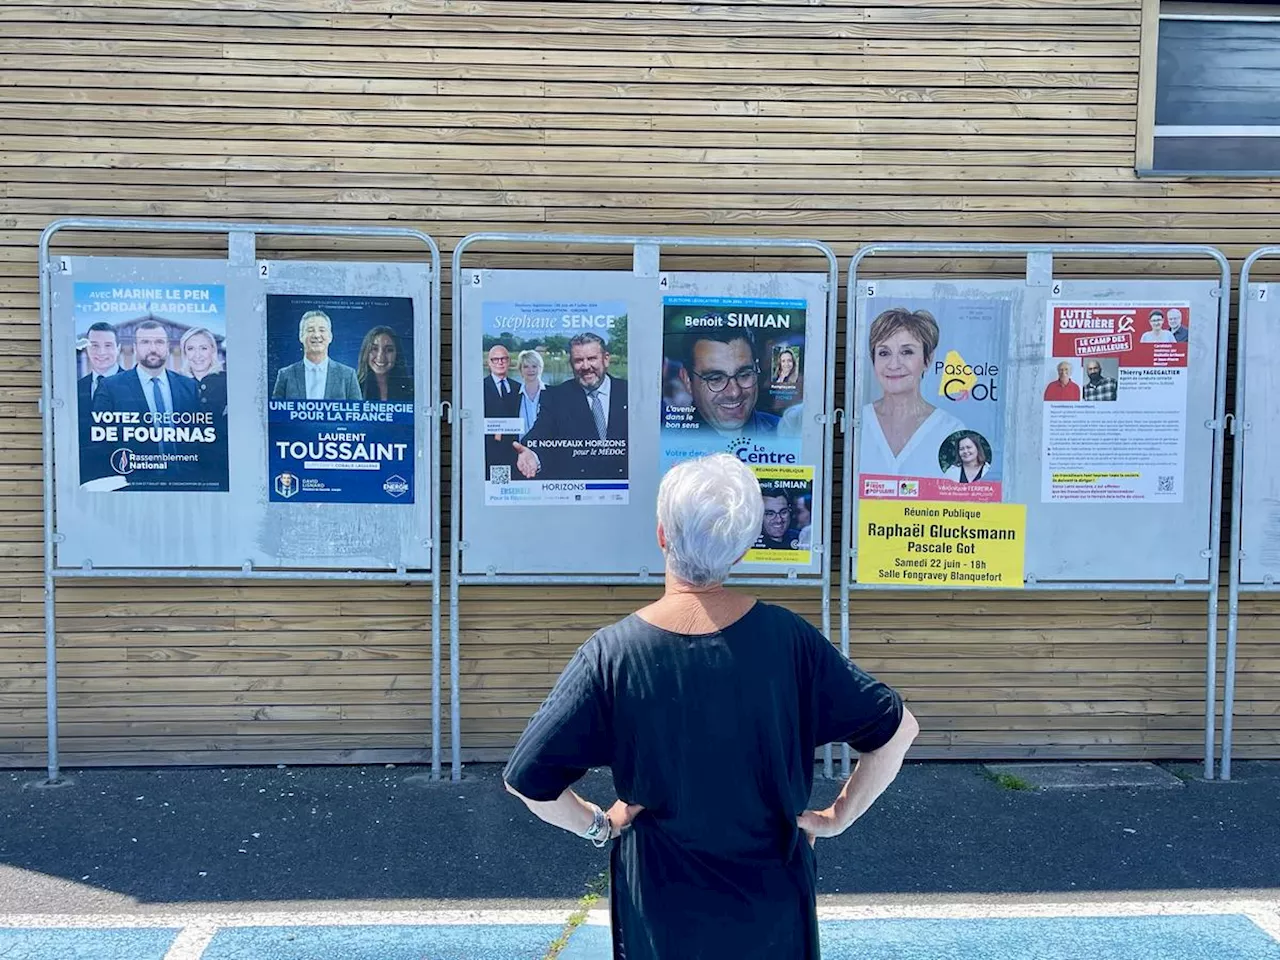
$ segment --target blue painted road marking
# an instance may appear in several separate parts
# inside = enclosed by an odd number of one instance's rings
[[[0,957],[4,960],[314,960],[336,957],[346,960],[541,960],[562,932],[569,911],[561,910],[494,911],[348,911],[145,917],[0,916]],[[1280,914],[1275,903],[1258,901],[966,906],[834,907],[820,909],[823,960],[1078,960],[1280,960]],[[607,915],[597,910],[571,936],[559,960],[607,960],[612,955]]]
[[[163,960],[179,929],[172,928],[78,929],[56,928],[0,928],[0,958],[7,960]]]
[[[823,960],[1027,960],[1080,960],[1245,960],[1280,960],[1280,944],[1244,915],[1238,915],[944,919],[835,920],[819,923]],[[607,960],[612,955],[609,928],[591,924],[576,930],[559,960]]]
[[[272,926],[221,928],[201,955],[201,960],[317,960],[321,958],[341,958],[345,960],[543,960],[551,943],[561,934],[562,926],[547,924],[508,925],[469,924],[455,925]]]

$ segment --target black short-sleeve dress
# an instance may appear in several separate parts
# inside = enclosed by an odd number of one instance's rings
[[[739,620],[714,634],[684,635],[662,630],[633,615],[596,633],[578,651],[518,742],[504,775],[510,785],[530,800],[554,800],[591,767],[611,766],[619,797],[647,808],[611,847],[611,915],[615,957],[629,960],[718,958],[818,958],[815,856],[795,823],[811,795],[816,747],[843,740],[862,753],[887,744],[900,725],[904,708],[897,692],[858,669],[810,624],[784,608],[758,602]]]

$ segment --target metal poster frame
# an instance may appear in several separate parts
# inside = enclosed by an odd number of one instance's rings
[[[1228,608],[1220,770],[1221,779],[1230,781],[1233,740],[1236,664],[1238,635],[1239,601],[1241,593],[1280,593],[1280,584],[1269,580],[1245,583],[1241,577],[1241,550],[1245,445],[1252,427],[1248,414],[1245,385],[1248,372],[1245,349],[1247,333],[1247,312],[1252,301],[1249,288],[1250,276],[1255,262],[1267,258],[1280,258],[1280,246],[1268,246],[1253,251],[1244,262],[1239,279],[1240,316],[1237,328],[1236,349],[1235,410],[1232,424],[1233,448],[1233,474],[1229,552]]]
[[[659,278],[661,248],[769,249],[803,251],[824,256],[827,261],[827,329],[829,353],[835,343],[838,315],[838,259],[825,243],[801,239],[711,238],[664,236],[558,234],[479,232],[464,237],[454,248],[452,266],[452,368],[454,372],[452,387],[451,527],[452,535],[449,571],[449,598],[452,780],[461,779],[460,745],[459,644],[459,592],[461,586],[485,584],[535,585],[661,585],[664,577],[643,570],[635,576],[615,575],[461,573],[461,554],[468,544],[460,535],[463,489],[461,456],[462,446],[462,420],[470,414],[462,406],[461,379],[457,372],[463,369],[461,328],[463,255],[470,247],[483,243],[612,247],[631,247],[635,276]],[[808,585],[821,590],[822,631],[830,637],[832,580],[829,559],[834,470],[835,364],[828,358],[823,411],[816,416],[823,425],[823,494],[826,541],[813,549],[822,557],[818,575],[731,577],[726,583],[759,587],[794,587]],[[832,772],[831,744],[824,747],[824,773],[829,778]],[[565,252],[551,252],[548,258],[565,256]]]
[[[54,460],[53,333],[51,277],[58,267],[49,250],[55,234],[67,230],[218,234],[226,234],[229,263],[237,266],[256,263],[256,236],[296,236],[409,240],[423,243],[429,251],[432,288],[427,308],[434,354],[430,405],[425,411],[431,447],[430,471],[439,498],[441,432],[440,428],[441,264],[438,245],[428,234],[410,228],[306,225],[218,221],[166,221],[124,218],[63,218],[48,225],[41,234],[39,248],[41,339],[41,400],[43,459],[44,567],[48,783],[59,781],[56,613],[55,585],[57,579],[171,579],[322,580],[375,582],[426,583],[431,585],[432,720],[431,777],[440,778],[440,573],[442,516],[437,504],[433,509],[430,571],[328,571],[279,568],[255,569],[247,561],[241,568],[58,568],[55,564]]]
[[[846,507],[842,518],[840,594],[841,646],[848,653],[850,593],[855,590],[883,589],[884,585],[854,582],[856,549],[853,534],[859,499],[847,491],[856,491],[855,432],[851,419],[855,406],[855,357],[858,268],[865,259],[878,255],[903,255],[960,256],[993,254],[1025,258],[1027,287],[1049,287],[1053,281],[1053,256],[1102,257],[1120,255],[1155,257],[1205,257],[1217,263],[1219,271],[1215,401],[1214,417],[1203,425],[1213,431],[1213,441],[1209,544],[1207,554],[1209,576],[1204,584],[1171,581],[1027,582],[1023,589],[1040,591],[1155,592],[1206,594],[1208,619],[1206,637],[1204,779],[1214,778],[1215,716],[1215,684],[1217,661],[1218,574],[1221,551],[1221,516],[1226,407],[1227,349],[1231,283],[1230,263],[1222,252],[1208,245],[1150,244],[905,242],[874,244],[861,248],[849,263],[847,282],[845,405],[841,431],[844,436],[843,473]],[[891,589],[952,592],[957,588],[905,584]]]

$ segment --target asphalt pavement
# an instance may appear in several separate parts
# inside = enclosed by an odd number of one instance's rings
[[[502,789],[499,765],[470,765],[461,782],[430,782],[425,769],[409,766],[67,770],[67,784],[45,788],[38,770],[0,773],[0,915],[163,915],[166,911],[411,910],[573,909],[606,869],[605,851],[539,822]],[[976,763],[910,763],[875,807],[844,836],[818,843],[822,905],[1064,900],[1243,897],[1273,900],[1280,894],[1280,762],[1236,762],[1232,782],[1201,781],[1197,764],[1165,764],[1181,781],[1176,789],[1020,790],[996,782]],[[581,793],[605,806],[615,798],[607,772],[594,770],[579,785]],[[829,804],[840,783],[817,779],[813,806]]]

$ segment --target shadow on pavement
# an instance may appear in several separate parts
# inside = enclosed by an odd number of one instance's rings
[[[0,774],[0,908],[9,913],[76,910],[77,891],[108,891],[143,904],[273,901],[484,901],[486,905],[570,905],[608,864],[604,852],[538,822],[502,789],[498,765],[472,765],[461,783],[427,783],[425,767],[341,767],[72,770],[68,787],[35,790],[36,770]],[[1204,890],[1280,888],[1280,762],[1240,762],[1231,783],[1197,782],[1195,764],[1169,766],[1185,779],[1181,790],[1017,791],[993,783],[975,763],[910,764],[873,810],[842,837],[818,845],[822,894],[892,895]],[[583,794],[606,806],[614,797],[607,773],[594,772],[580,786]],[[839,784],[818,780],[814,805],[830,802]],[[42,889],[36,875],[66,884]]]

